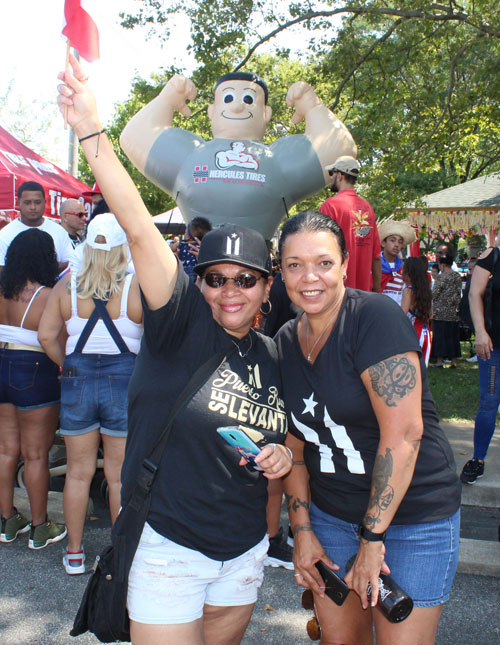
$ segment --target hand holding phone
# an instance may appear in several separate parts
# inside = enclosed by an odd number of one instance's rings
[[[262,451],[248,436],[244,431],[237,427],[221,427],[217,429],[217,431],[223,439],[237,451],[240,455],[246,459],[255,470],[262,471],[265,470],[255,462],[255,457]]]
[[[339,606],[343,604],[350,590],[342,578],[341,578],[331,569],[321,561],[317,561],[315,565],[319,572],[325,584],[325,594],[334,602]]]

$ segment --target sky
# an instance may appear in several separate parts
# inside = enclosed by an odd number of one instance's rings
[[[35,122],[41,104],[51,103],[43,113],[48,114],[54,123],[40,145],[46,149],[41,153],[66,169],[67,164],[67,133],[64,129],[55,104],[58,82],[57,73],[64,68],[66,47],[66,41],[61,35],[63,20],[64,0],[3,0],[1,8],[2,34],[0,40],[0,98],[4,96],[8,87],[12,85],[7,106],[10,110],[0,113],[0,125],[8,129],[9,123],[20,113],[19,105],[27,109],[26,120],[32,118]],[[92,0],[92,14],[97,16],[100,39],[100,60],[85,66],[96,95],[101,118],[105,123],[112,117],[115,103],[124,101],[129,93],[132,79],[136,73],[145,77],[162,67],[175,63],[189,71],[194,68],[194,63],[185,50],[185,44],[189,39],[189,23],[186,19],[176,24],[174,41],[161,47],[158,40],[146,40],[146,31],[140,28],[126,30],[119,26],[119,12],[129,10],[133,13],[138,4],[132,0]]]

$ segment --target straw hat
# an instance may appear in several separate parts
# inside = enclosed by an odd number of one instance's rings
[[[381,241],[392,235],[396,235],[402,237],[404,241],[404,245],[406,246],[416,241],[417,237],[414,228],[410,225],[408,221],[389,219],[387,219],[378,224],[379,237]]]

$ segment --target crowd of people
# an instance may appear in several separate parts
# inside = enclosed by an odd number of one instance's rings
[[[344,153],[325,166],[333,194],[318,211],[308,210],[287,219],[281,229],[275,266],[264,235],[251,227],[194,216],[181,240],[166,244],[105,134],[85,74],[74,57],[61,78],[58,101],[75,132],[96,179],[92,217],[88,223],[82,200],[70,199],[61,205],[61,226],[44,219],[44,188],[31,182],[18,188],[19,218],[0,232],[0,344],[0,472],[1,542],[10,542],[29,530],[29,548],[39,549],[68,537],[62,564],[69,575],[85,573],[84,526],[89,493],[99,449],[103,455],[112,523],[131,500],[138,473],[186,387],[215,357],[217,364],[175,416],[152,493],[147,520],[128,575],[128,606],[132,643],[227,644],[241,642],[254,608],[266,562],[293,568],[297,584],[311,590],[324,642],[367,644],[377,642],[433,643],[443,605],[448,600],[458,562],[460,483],[451,448],[439,423],[426,376],[431,349],[438,368],[460,356],[458,307],[462,287],[450,246],[437,253],[438,273],[432,279],[425,258],[402,257],[402,250],[416,239],[410,224],[387,219],[377,226],[372,207],[353,188],[362,168],[354,157]],[[500,270],[494,249],[479,260],[471,280],[470,299],[479,365],[481,401],[475,426],[473,459],[465,465],[461,480],[469,484],[482,475],[500,396],[490,385],[500,363]],[[63,498],[65,525],[47,518],[48,454],[58,426],[66,444],[67,468]],[[406,620],[392,624],[376,608],[380,573],[390,574],[413,600],[414,609]],[[214,92],[224,94],[230,82],[232,101],[241,94],[242,110],[256,101],[266,115],[267,90],[262,78],[225,75]],[[316,565],[320,561],[343,577],[352,592],[342,606],[331,603]],[[32,520],[19,513],[14,504],[14,472],[22,455]],[[274,557],[272,549],[285,550],[278,516],[285,493],[294,555]],[[227,429],[258,446],[255,458],[223,440]],[[490,274],[493,278],[493,323],[486,322],[482,302]],[[356,153],[353,141],[341,151]]]

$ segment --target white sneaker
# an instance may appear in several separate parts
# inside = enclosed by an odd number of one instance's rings
[[[474,355],[474,356],[464,359],[467,361],[465,362],[474,363],[478,361],[477,355]]]
[[[83,548],[77,553],[68,553],[67,549],[63,557],[63,565],[65,568],[67,574],[72,575],[82,574],[85,573],[85,556]]]

